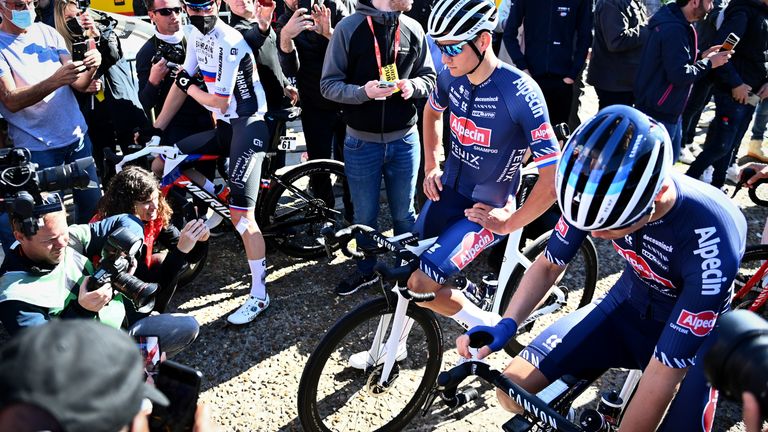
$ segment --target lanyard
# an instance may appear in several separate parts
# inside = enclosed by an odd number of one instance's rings
[[[375,54],[378,66],[379,71],[380,75],[382,71],[382,59],[379,45],[374,30],[371,16],[367,16],[367,21],[373,35]],[[398,19],[398,25],[396,31],[395,38],[394,55],[393,64],[397,63],[396,62],[397,52],[399,51],[400,43],[400,25]]]

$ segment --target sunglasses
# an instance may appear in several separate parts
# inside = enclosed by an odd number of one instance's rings
[[[187,10],[188,9],[190,9],[194,11],[205,12],[212,10],[214,6],[214,2],[209,2],[211,3],[197,3],[199,4],[186,3]]]
[[[450,45],[444,45],[436,44],[441,53],[449,57],[454,57],[458,55],[463,51],[463,47],[467,44],[473,40],[466,40]]]
[[[153,12],[157,13],[163,16],[169,16],[173,14],[179,15],[182,11],[182,7],[172,7],[170,8],[162,8],[154,9]]]
[[[5,3],[6,6],[13,10],[21,11],[25,10],[29,8],[33,8],[37,7],[38,3],[36,0],[35,1],[25,2],[9,2]]]

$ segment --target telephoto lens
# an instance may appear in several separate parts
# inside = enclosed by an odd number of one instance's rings
[[[62,165],[39,170],[36,173],[38,187],[43,191],[51,191],[75,188],[82,189],[90,187],[96,187],[95,183],[91,186],[91,180],[86,170],[89,166],[94,165],[94,161],[92,157],[88,157],[79,159],[69,164]]]
[[[710,350],[705,354],[703,367],[707,380],[727,398],[740,401],[742,393],[747,391],[755,395],[759,403],[761,414],[765,419],[768,412],[768,322],[752,312],[744,310],[737,310],[725,314],[719,318],[713,335],[716,339]]]

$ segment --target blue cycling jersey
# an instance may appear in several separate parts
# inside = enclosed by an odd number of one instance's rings
[[[485,82],[474,86],[466,76],[455,78],[451,76],[449,70],[444,70],[439,74],[436,86],[429,98],[431,108],[440,112],[450,109],[451,151],[445,163],[442,182],[475,202],[481,202],[497,207],[503,207],[510,196],[514,195],[519,183],[521,163],[526,152],[530,147],[534,162],[539,168],[555,164],[560,156],[559,147],[554,134],[541,90],[532,78],[502,61]]]

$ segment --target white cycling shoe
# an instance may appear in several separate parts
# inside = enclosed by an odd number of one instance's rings
[[[384,363],[386,356],[386,349],[384,346],[381,351],[381,356],[380,354],[376,360],[370,351],[365,351],[359,352],[350,356],[348,361],[351,368],[362,370],[365,370],[371,367],[380,365]],[[407,349],[405,344],[398,346],[398,352],[395,360],[399,362],[407,359]]]
[[[251,322],[269,306],[270,301],[268,293],[265,299],[260,299],[251,295],[241,307],[227,318],[228,322],[235,325],[242,325]]]

